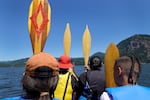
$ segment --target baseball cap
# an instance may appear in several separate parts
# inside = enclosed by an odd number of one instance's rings
[[[38,67],[44,66],[48,67],[52,69],[54,73],[53,72],[54,75],[57,74],[58,68],[58,63],[56,59],[50,54],[45,52],[39,52],[41,53],[37,53],[32,56],[27,60],[26,64],[26,68],[25,73],[29,75],[32,75],[34,73],[35,69],[40,68]]]

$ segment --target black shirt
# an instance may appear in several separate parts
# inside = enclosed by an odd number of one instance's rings
[[[105,79],[104,72],[103,72],[99,70],[90,70],[90,71],[82,73],[79,77],[79,82],[77,91],[78,90],[77,94],[78,96],[79,97],[82,93],[86,82],[86,78],[88,82],[91,89],[92,89],[94,96],[100,96],[105,89]]]

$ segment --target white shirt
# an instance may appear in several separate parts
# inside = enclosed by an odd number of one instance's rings
[[[108,94],[107,92],[103,92],[101,96],[100,95],[100,100],[111,100],[111,99]]]

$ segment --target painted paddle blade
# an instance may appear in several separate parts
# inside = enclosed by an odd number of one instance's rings
[[[32,0],[31,4],[30,5],[29,11],[28,22],[28,30],[30,34],[30,37],[32,45],[33,52],[34,54],[40,52],[42,52],[47,38],[48,36],[48,34],[50,30],[50,26],[51,18],[50,20],[51,14],[51,10],[50,6],[48,2],[48,0]]]
[[[119,51],[117,47],[114,43],[111,43],[106,50],[105,55],[104,61],[105,71],[106,83],[106,87],[115,87],[116,86],[114,78],[114,67],[115,61],[119,56]]]
[[[91,45],[91,36],[87,25],[86,24],[86,28],[83,35],[82,42],[83,51],[84,59],[84,63],[86,67],[88,64],[89,57]]]
[[[70,56],[68,55],[70,55],[71,41],[71,36],[70,27],[69,23],[67,23],[66,28],[64,34],[64,55]]]

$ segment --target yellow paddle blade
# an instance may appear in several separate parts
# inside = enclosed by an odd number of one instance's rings
[[[70,55],[71,41],[71,36],[70,27],[69,23],[67,23],[65,32],[64,33],[64,55],[70,56],[68,55]]]
[[[86,24],[86,28],[83,35],[82,42],[83,51],[84,59],[84,63],[86,67],[88,65],[88,61],[90,52],[91,44],[91,36],[87,25]]]
[[[114,43],[111,43],[106,50],[105,55],[104,61],[105,71],[106,83],[106,87],[115,87],[116,86],[114,78],[114,67],[115,61],[119,56],[119,51],[117,47]]]
[[[32,45],[33,52],[34,54],[39,52],[43,51],[44,46],[50,30],[50,26],[51,18],[50,20],[51,14],[51,10],[50,6],[48,2],[48,0],[32,0],[32,1],[30,5],[29,11],[28,22],[28,30],[30,34],[30,37]]]
[[[66,27],[64,34],[64,55],[69,56],[70,56],[71,40],[71,35],[69,22],[68,24],[67,22]],[[72,74],[78,81],[78,78],[74,72],[72,68],[69,68],[69,70],[70,74]]]

